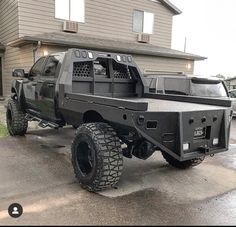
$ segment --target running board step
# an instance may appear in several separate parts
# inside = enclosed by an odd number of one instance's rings
[[[26,114],[25,118],[29,121],[35,121],[39,122],[38,125],[40,127],[44,128],[48,127],[52,128],[57,129],[60,127],[58,124],[46,121],[34,116],[30,115],[31,114]]]

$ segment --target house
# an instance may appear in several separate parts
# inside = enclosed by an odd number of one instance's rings
[[[229,78],[225,80],[225,82],[227,86],[227,87],[229,90],[236,89],[236,77],[231,77],[233,78]]]
[[[164,71],[183,72],[190,74],[194,71],[194,61],[206,59],[197,55],[182,52],[171,49],[172,29],[172,24],[173,16],[179,15],[182,12],[175,6],[167,0],[39,0],[35,1],[31,0],[0,0],[0,39],[0,95],[6,96],[10,94],[11,78],[13,68],[23,68],[27,71],[39,57],[53,52],[64,51],[69,48],[74,47],[132,54],[134,58],[143,72],[148,73]]]

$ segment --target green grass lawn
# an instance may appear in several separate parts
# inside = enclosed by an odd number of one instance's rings
[[[3,125],[0,121],[0,138],[1,138],[5,137],[9,135],[8,132],[8,131],[5,125]]]

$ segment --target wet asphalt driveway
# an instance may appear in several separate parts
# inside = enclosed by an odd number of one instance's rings
[[[121,180],[116,189],[109,190],[98,194],[88,192],[81,189],[74,177],[70,161],[70,145],[75,131],[71,128],[57,130],[30,130],[25,137],[8,138],[0,139],[0,225],[55,225],[59,224],[78,225],[82,224],[101,225],[156,225],[160,224],[165,225],[236,225],[236,120],[234,120],[231,135],[231,144],[230,151],[217,155],[213,158],[208,158],[198,167],[188,170],[177,170],[171,167],[166,163],[158,152],[146,161],[135,159],[130,160],[125,159],[125,166]],[[12,202],[18,202],[24,207],[24,213],[19,219],[14,219],[8,216],[7,209]]]

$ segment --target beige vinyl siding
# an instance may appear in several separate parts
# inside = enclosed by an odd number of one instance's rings
[[[14,40],[18,38],[19,34],[18,17],[18,1],[16,0],[0,0],[0,42],[1,42],[6,46],[7,43]],[[3,56],[3,63],[2,61],[3,66],[2,79],[3,79],[2,84],[3,82],[3,95],[9,94],[10,92],[10,87],[12,78],[11,75],[11,69],[19,59],[16,57],[17,53],[17,49],[7,47],[5,52]]]
[[[4,77],[3,78],[3,92],[4,96],[7,96],[11,94],[11,84],[13,79],[12,74],[13,69],[18,68],[23,68],[27,70],[32,66],[33,62],[33,47],[32,45],[28,45],[21,48],[15,48],[7,47],[3,58]]]
[[[160,57],[151,56],[139,55],[133,55],[133,57],[138,66],[141,70],[142,72],[146,72],[147,70],[158,71],[179,72],[184,72],[188,74],[193,74],[194,68],[194,61],[191,61],[183,59],[179,59]],[[65,51],[69,49],[65,47],[53,46],[47,46],[43,45],[37,53],[37,58],[38,58],[44,55],[43,54],[44,50],[47,50],[49,54]],[[187,68],[188,63],[189,65],[190,63],[192,67],[189,71]]]
[[[158,71],[178,72],[183,72],[187,74],[193,74],[194,68],[194,61],[191,61],[183,59],[166,58],[162,57],[158,57],[139,55],[133,55],[135,61],[138,65],[140,67],[141,71],[145,73],[147,70]],[[187,69],[187,65],[190,64],[192,66],[190,70]]]
[[[170,48],[171,46],[171,41],[172,21],[173,13],[161,4],[150,0],[85,0],[85,23],[79,23],[79,33],[91,35],[99,35],[107,38],[122,39],[128,41],[136,41],[137,37],[137,33],[133,32],[133,10],[135,9],[150,12],[155,14],[154,34],[150,36],[152,44]],[[63,20],[57,19],[55,17],[55,0],[39,0],[35,1],[29,0],[19,0],[19,36],[35,35],[41,33],[62,31],[62,24]]]
[[[0,0],[0,41],[4,44],[5,44],[17,38],[18,36],[18,1],[16,0]]]

